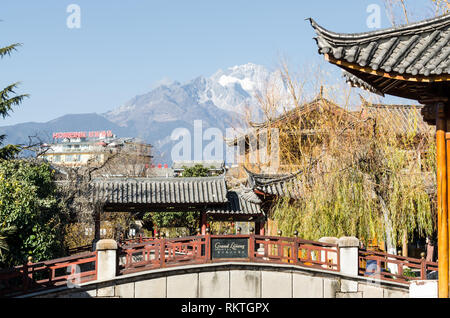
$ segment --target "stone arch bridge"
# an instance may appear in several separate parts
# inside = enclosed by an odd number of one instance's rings
[[[362,297],[366,298],[434,296],[437,291],[436,281],[431,279],[438,265],[422,259],[415,259],[359,249],[359,240],[353,237],[333,238],[323,238],[317,242],[294,238],[253,235],[212,235],[208,234],[175,239],[149,238],[127,241],[119,244],[113,240],[102,240],[97,243],[96,251],[83,253],[69,257],[21,266],[0,273],[0,294],[6,297],[64,297],[191,298],[273,298],[317,298]]]

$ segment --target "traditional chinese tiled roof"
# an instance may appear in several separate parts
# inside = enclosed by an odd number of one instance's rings
[[[249,185],[252,189],[263,193],[269,195],[281,197],[288,197],[294,199],[300,199],[302,194],[301,191],[302,186],[300,181],[298,179],[298,175],[303,172],[301,171],[289,174],[257,174],[250,171],[246,169],[248,176],[248,181]]]
[[[375,120],[376,124],[383,127],[389,131],[397,134],[397,135],[410,133],[421,134],[434,134],[435,128],[424,121],[421,112],[423,106],[413,105],[394,105],[374,104],[368,103],[363,101],[362,110],[362,118],[371,118]]]
[[[134,206],[135,205],[146,205],[150,211],[154,207],[163,205],[167,207],[196,206],[201,210],[205,210],[207,214],[228,214],[251,215],[265,215],[260,206],[261,202],[255,194],[248,194],[249,190],[240,189],[228,191],[226,187],[225,175],[215,177],[177,178],[150,178],[128,179],[117,179],[107,178],[94,180],[91,184],[91,200],[100,202],[106,205],[110,204]]]
[[[179,178],[147,178],[125,179],[99,179],[93,181],[91,194],[94,201],[100,201],[106,203],[123,204],[128,203],[151,204],[177,204],[192,203],[196,204],[223,203],[227,202],[227,191],[224,175],[217,177]]]
[[[260,123],[250,122],[250,126],[253,128],[253,132],[250,133],[243,134],[232,140],[227,140],[228,146],[237,145],[240,140],[245,140],[245,138],[250,136],[252,133],[256,134],[259,129],[263,130],[269,127],[278,127],[282,125],[286,122],[292,120],[296,118],[300,118],[311,112],[315,110],[322,109],[327,109],[336,113],[337,114],[344,116],[350,120],[355,121],[357,120],[357,115],[353,112],[347,110],[339,106],[333,102],[328,100],[321,95],[323,94],[320,94],[311,101],[303,104],[290,110],[275,118]],[[303,130],[298,133],[314,133],[310,130]]]
[[[402,26],[376,31],[360,33],[345,34],[332,32],[320,26],[312,19],[309,20],[317,35],[316,40],[320,54],[324,54],[330,62],[337,65],[354,76],[346,76],[347,80],[354,86],[361,87],[380,94],[389,94],[419,100],[427,100],[438,95],[445,97],[447,93],[450,70],[450,15],[447,14],[436,18]]]
[[[344,70],[343,72],[343,76],[347,83],[354,87],[357,87],[363,89],[381,96],[384,96],[384,94],[371,85],[360,78]]]
[[[317,34],[316,38],[320,54],[331,54],[337,59],[344,59],[351,63],[356,63],[363,67],[368,66],[374,70],[383,70],[387,72],[395,72],[401,74],[409,74],[414,76],[420,74],[427,76],[432,75],[450,74],[450,61],[449,57],[450,49],[450,15],[445,15],[440,17],[404,26],[379,31],[353,34],[342,34],[329,31],[323,28],[311,19],[311,23]]]
[[[264,211],[261,209],[261,205],[262,201],[257,197],[251,189],[238,189],[236,190],[232,190],[227,193],[228,203],[224,205],[218,206],[212,206],[207,208],[206,213],[209,214],[227,214],[234,215],[238,214],[243,215],[264,215]]]
[[[284,122],[289,120],[295,116],[299,117],[319,108],[326,109],[336,112],[342,115],[345,115],[352,119],[356,120],[356,117],[349,111],[339,106],[335,103],[325,98],[320,94],[315,98],[311,101],[303,104],[293,109],[286,112],[280,116],[271,120],[260,123],[251,123],[251,126],[255,128],[264,128],[269,126],[269,124],[276,125]]]

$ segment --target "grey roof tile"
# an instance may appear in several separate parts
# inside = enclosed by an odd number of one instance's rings
[[[369,66],[373,69],[414,76],[419,74],[427,76],[432,75],[450,74],[450,14],[404,26],[377,31],[353,34],[346,34],[331,32],[318,25],[314,20],[310,19],[311,24],[315,30],[317,35],[316,41],[321,54],[330,54],[338,60],[345,60],[350,63],[355,63],[363,67]]]
[[[201,204],[205,205],[207,214],[229,214],[252,215],[265,215],[260,205],[261,201],[250,189],[240,189],[231,191],[227,191],[224,175],[217,177],[185,178],[150,178],[128,179],[95,179],[91,184],[91,200],[111,204]]]
[[[217,177],[189,178],[149,178],[127,179],[97,179],[92,182],[91,187],[91,200],[99,201],[107,203],[139,203],[146,204],[159,203],[163,204],[188,203],[223,203],[227,202],[227,191],[224,175]]]
[[[427,124],[422,117],[421,112],[423,106],[411,105],[396,105],[370,104],[363,100],[362,113],[363,118],[371,118],[375,120],[377,125],[381,126],[391,132],[398,134],[406,134],[410,133],[425,134],[433,134],[435,131],[435,127]]]
[[[244,215],[264,215],[264,212],[261,207],[259,203],[251,202],[248,195],[249,190],[238,189],[236,190],[232,190],[227,193],[227,204],[216,206],[209,206],[206,211],[207,214],[224,214],[237,215],[235,214]],[[250,192],[254,192],[251,189]]]
[[[301,198],[302,194],[302,184],[297,176],[303,172],[301,170],[297,172],[289,174],[257,174],[250,171],[246,169],[248,176],[249,185],[255,190],[261,191],[266,194],[281,197],[289,197],[293,199],[297,199]]]

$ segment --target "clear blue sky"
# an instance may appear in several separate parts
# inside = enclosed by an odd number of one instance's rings
[[[22,81],[19,92],[32,95],[10,117],[0,122],[1,126],[28,121],[47,121],[68,113],[104,112],[117,107],[136,95],[148,92],[155,83],[165,77],[183,82],[201,75],[209,76],[219,69],[250,62],[264,65],[270,69],[278,64],[281,56],[288,58],[292,65],[300,65],[319,61],[325,65],[313,40],[314,32],[305,18],[312,17],[326,28],[339,32],[361,32],[369,30],[366,24],[368,15],[366,11],[368,4],[379,4],[383,10],[382,0],[327,0],[315,1],[293,0],[247,0],[243,1],[185,0],[150,1],[138,0],[57,0],[2,0],[0,11],[0,47],[17,42],[24,43],[17,53],[0,61],[0,88],[14,81]],[[65,22],[69,15],[66,11],[68,4],[78,4],[81,9],[81,29],[69,29]],[[389,20],[382,9],[382,27],[389,27]]]

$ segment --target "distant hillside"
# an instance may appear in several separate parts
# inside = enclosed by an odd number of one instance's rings
[[[8,126],[0,127],[0,134],[6,134],[7,136],[6,143],[18,144],[27,143],[29,136],[38,136],[42,141],[47,142],[52,141],[52,132],[71,131],[104,130],[111,130],[118,135],[126,135],[130,133],[130,131],[113,123],[102,116],[94,113],[89,114],[69,114],[44,123],[29,122]]]
[[[244,122],[243,118],[244,110],[250,108],[256,118],[260,116],[255,95],[262,90],[267,81],[277,80],[277,74],[269,72],[262,66],[249,63],[244,65],[232,67],[224,71],[220,70],[209,78],[201,77],[196,78],[183,84],[175,82],[157,87],[148,93],[134,97],[127,103],[104,114],[88,114],[66,115],[45,123],[28,122],[10,126],[0,127],[0,133],[8,136],[7,143],[27,143],[29,136],[37,135],[44,141],[50,141],[52,132],[61,131],[110,130],[120,137],[140,137],[154,146],[154,162],[159,163],[171,163],[170,153],[174,142],[169,139],[173,130],[177,128],[187,128],[193,133],[194,120],[202,120],[203,129],[214,127],[218,128],[225,134],[226,128],[242,126]]]

